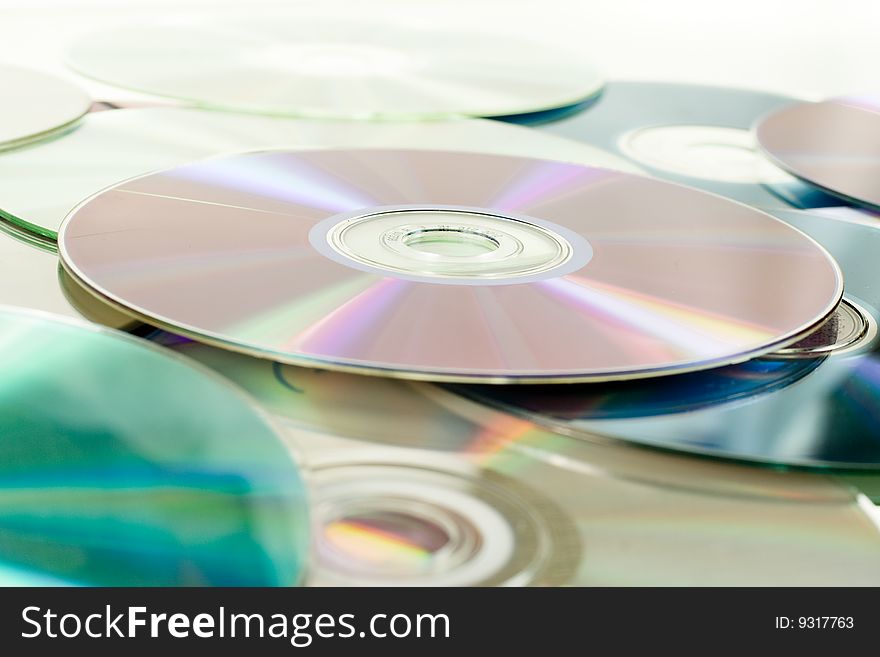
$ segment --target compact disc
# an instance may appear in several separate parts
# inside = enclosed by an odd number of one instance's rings
[[[880,186],[877,182],[880,177],[880,101],[873,107],[864,102],[857,106],[850,101],[832,101],[794,104],[770,113],[757,124],[755,129],[759,145],[771,159],[788,172],[836,196],[857,204],[880,211]]]
[[[750,130],[755,120],[768,112],[794,102],[792,98],[761,92],[707,86],[645,82],[613,82],[608,85],[599,99],[584,111],[541,124],[542,130],[584,141],[615,153],[645,168],[659,178],[689,185],[760,207],[790,207],[805,208],[836,205],[836,200],[785,173],[760,154]]]
[[[3,358],[7,375],[0,407],[0,472],[0,560],[18,573],[30,572],[88,585],[287,585],[299,582],[307,553],[308,515],[299,471],[272,427],[238,390],[208,370],[142,341],[104,329],[6,309],[0,311]]]
[[[704,368],[741,361],[793,341],[830,314],[840,299],[842,282],[836,263],[814,241],[771,216],[713,195],[631,174],[554,161],[441,151],[358,150],[256,153],[206,161],[131,180],[88,200],[70,214],[60,233],[60,248],[68,270],[98,294],[163,327],[258,356],[328,368],[422,379],[499,382],[622,378]]]
[[[495,116],[522,113],[574,104],[600,92],[603,81],[581,55],[559,46],[556,39],[521,39],[479,31],[452,30],[433,24],[422,28],[369,21],[310,19],[283,20],[276,16],[241,16],[233,22],[137,24],[89,35],[69,48],[69,63],[81,73],[110,84],[210,107],[268,114],[341,119],[433,119],[460,116]]]
[[[784,585],[880,581],[876,558],[880,534],[860,505],[860,495],[823,475],[760,469],[613,444],[594,444],[551,433],[525,421],[471,404],[432,386],[282,365],[219,349],[160,332],[152,338],[214,369],[244,387],[273,417],[308,472],[313,515],[313,559],[306,582],[311,585],[743,585]]]
[[[133,318],[96,299],[90,294],[81,292],[80,286],[69,284],[69,277],[60,266],[56,250],[49,244],[36,239],[30,239],[27,234],[0,222],[0,304],[44,311],[72,318],[85,318],[113,328],[124,329],[140,323]]]
[[[880,269],[875,255],[880,249],[880,233],[876,229],[797,211],[776,211],[777,215],[821,242],[841,264],[852,308],[865,315],[865,326],[857,346],[801,360],[759,360],[715,371],[667,378],[660,382],[607,385],[497,387],[493,386],[457,386],[455,391],[568,434],[590,439],[613,437],[647,445],[713,456],[786,466],[847,469],[880,467],[880,355],[876,329],[880,299],[877,285]],[[747,373],[768,368],[776,374],[776,386],[759,379],[752,389],[742,380]],[[706,404],[705,382],[730,395],[717,395],[711,404]]]
[[[0,64],[0,86],[3,90],[4,101],[0,105],[0,150],[16,147],[54,134],[70,127],[88,112],[92,101],[85,93],[72,83],[56,76],[33,70]]]
[[[404,122],[368,123],[287,119],[179,108],[147,108],[104,111],[87,115],[76,130],[59,139],[0,155],[0,217],[33,232],[54,239],[63,217],[82,199],[128,178],[214,156],[249,151],[279,148],[302,149],[335,148],[403,148],[442,149],[539,157],[630,171],[639,170],[626,160],[582,143],[490,120],[466,119],[422,123]]]

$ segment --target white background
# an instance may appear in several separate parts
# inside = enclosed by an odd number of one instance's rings
[[[562,44],[593,61],[609,78],[645,79],[710,83],[757,88],[813,98],[852,92],[880,91],[880,0],[738,0],[732,3],[692,0],[350,0],[259,2],[139,0],[123,1],[0,0],[0,61],[62,72],[64,44],[74,37],[102,27],[150,18],[197,14],[220,15],[246,8],[250,13],[279,11],[355,17],[363,15],[384,21],[433,25],[457,25],[476,31],[511,33]],[[97,96],[110,96],[106,87],[83,82]]]

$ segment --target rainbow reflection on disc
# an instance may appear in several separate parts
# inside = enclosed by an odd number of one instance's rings
[[[760,211],[691,189],[625,173],[553,161],[445,151],[352,150],[256,153],[204,161],[129,181],[85,201],[67,217],[60,234],[61,257],[72,275],[101,296],[161,326],[232,349],[296,364],[428,380],[506,382],[620,379],[692,370],[739,362],[795,341],[830,314],[842,295],[842,281],[836,263],[812,239]]]
[[[176,107],[154,107],[90,113],[65,137],[0,154],[0,218],[33,233],[54,240],[64,216],[84,198],[133,177],[206,158],[242,152],[277,149],[306,150],[326,148],[436,148],[546,158],[635,172],[639,169],[625,160],[585,144],[497,121],[470,119],[423,122],[384,122],[376,123],[294,119]]]
[[[865,330],[854,343],[820,358],[759,359],[715,370],[650,380],[590,385],[556,386],[455,386],[457,393],[563,433],[589,440],[619,439],[648,446],[776,466],[827,469],[880,470],[880,345],[876,331],[880,305],[877,282],[880,272],[875,255],[880,249],[880,233],[874,228],[798,211],[774,211],[776,215],[820,241],[836,258],[844,272],[850,306],[866,316]]]
[[[1,309],[0,314],[0,347],[6,371],[0,402],[0,584],[62,583],[105,586],[258,585],[294,585],[301,579],[308,546],[308,515],[302,481],[289,453],[265,419],[236,390],[208,370],[123,334],[56,320],[44,315]]]
[[[160,333],[153,339],[203,363],[244,387],[278,422],[288,443],[299,453],[307,471],[313,512],[313,559],[307,578],[308,585],[529,585],[703,585],[859,583],[880,582],[876,559],[880,536],[852,491],[830,478],[813,473],[776,471],[634,447],[615,441],[595,443],[556,434],[527,421],[477,405],[431,385],[278,364]]]

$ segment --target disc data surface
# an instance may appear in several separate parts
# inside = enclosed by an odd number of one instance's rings
[[[214,156],[249,151],[280,148],[305,149],[361,147],[443,149],[539,157],[632,171],[639,170],[625,160],[582,143],[490,120],[466,119],[424,123],[408,122],[369,123],[288,119],[190,109],[153,108],[105,111],[87,115],[75,130],[61,138],[0,155],[0,217],[36,234],[54,238],[65,215],[82,200],[107,187],[136,176]]]
[[[585,110],[541,125],[542,130],[596,145],[642,166],[660,178],[689,185],[760,207],[787,207],[806,208],[838,205],[837,200],[787,174],[764,157],[757,148],[750,130],[756,120],[767,113],[795,102],[793,98],[755,91],[695,85],[643,82],[611,82],[597,101]]]
[[[0,87],[3,91],[3,101],[0,105],[0,150],[11,148],[51,135],[69,127],[86,114],[92,103],[91,99],[77,87],[63,79],[37,71],[4,65],[0,65]]]
[[[60,246],[66,266],[91,289],[140,315],[195,337],[265,357],[332,368],[436,380],[550,380],[617,378],[702,368],[742,360],[795,339],[829,314],[839,302],[842,282],[836,264],[816,243],[784,223],[750,208],[679,186],[614,171],[543,160],[434,151],[359,151],[251,154],[207,161],[132,180],[90,199],[71,214],[61,231]]]
[[[307,548],[307,511],[299,473],[274,431],[237,391],[213,374],[147,344],[121,334],[5,309],[0,310],[0,330],[5,376],[0,409],[0,582],[35,583],[49,578],[84,585],[290,585],[299,581]]]
[[[756,127],[758,141],[768,156],[792,174],[844,199],[876,210],[880,208],[880,98],[872,103],[865,99],[859,99],[795,104],[779,110],[764,118]]]
[[[155,338],[213,368],[245,388],[277,420],[308,471],[313,515],[313,559],[306,582],[315,585],[759,585],[880,582],[880,569],[876,557],[880,536],[850,489],[819,474],[778,472],[692,458],[614,444],[594,444],[545,431],[530,423],[459,400],[432,386],[282,365],[166,335]]]
[[[125,329],[140,322],[103,302],[86,292],[67,275],[61,267],[54,247],[47,242],[36,240],[27,241],[28,234],[0,222],[0,304],[48,312],[71,318],[86,318],[112,328]]]
[[[867,321],[850,333],[858,335],[858,341],[841,351],[810,358],[763,358],[716,370],[670,377],[659,383],[648,381],[572,386],[456,386],[460,393],[569,434],[591,439],[607,436],[653,446],[768,464],[820,468],[880,468],[880,355],[876,329],[880,300],[876,282],[880,271],[875,255],[880,249],[880,230],[796,211],[780,211],[776,214],[824,244],[841,264],[847,284],[847,296]]]
[[[434,25],[428,29],[360,21],[286,20],[275,17],[242,17],[233,23],[136,25],[91,35],[70,47],[69,61],[79,72],[112,84],[211,107],[269,114],[348,119],[432,119],[456,116],[495,116],[535,111],[573,104],[598,93],[603,82],[582,58],[548,40],[543,43],[476,32],[450,31]]]

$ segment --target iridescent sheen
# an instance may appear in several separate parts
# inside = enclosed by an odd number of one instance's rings
[[[390,150],[317,151],[255,153],[203,161],[128,181],[90,199],[70,215],[61,232],[60,247],[65,265],[86,286],[159,325],[225,347],[291,363],[430,380],[487,381],[553,381],[617,379],[701,369],[738,362],[796,340],[830,314],[840,299],[843,284],[836,263],[812,239],[760,211],[688,188],[615,171],[553,161],[442,151]],[[420,278],[377,267],[365,269],[330,256],[329,239],[315,234],[328,222],[345,223],[344,215],[390,207],[462,207],[497,214],[495,226],[533,220],[563,236],[564,230],[593,249],[591,259],[575,255],[532,278],[478,273],[464,282],[430,277],[433,254],[417,265]],[[378,234],[364,239],[384,253]]]
[[[588,440],[615,438],[650,446],[778,466],[880,470],[880,346],[875,339],[852,353],[781,361],[763,357],[729,367],[650,380],[563,386],[455,386],[456,392],[537,423]],[[880,271],[876,255],[880,250],[880,233],[875,228],[804,212],[774,210],[776,215],[821,242],[842,265],[848,295],[876,320],[880,315],[880,295],[877,284]]]
[[[65,583],[91,585],[295,585],[302,577],[308,542],[308,516],[303,485],[297,469],[272,427],[237,390],[209,371],[124,334],[5,309],[0,312],[0,344],[5,370],[0,392],[0,583]]]
[[[519,544],[511,561],[494,560],[480,573],[496,583],[498,573],[505,571],[512,582],[528,585],[746,585],[864,584],[880,582],[876,555],[880,545],[880,534],[848,488],[823,475],[749,467],[628,446],[619,442],[590,442],[550,432],[528,421],[471,403],[434,386],[284,365],[225,351],[161,332],[153,339],[213,368],[245,388],[285,428],[284,435],[316,475],[326,463],[347,463],[352,503],[368,502],[374,517],[379,507],[402,518],[391,535],[375,523],[351,525],[349,517],[316,490],[311,500],[328,524],[316,527],[337,554],[324,565],[319,541],[310,583],[359,583],[349,569],[358,562],[374,584],[441,584],[458,581],[469,562],[449,564],[428,538],[412,541],[421,524],[406,525],[402,519],[413,503],[421,503],[423,516],[452,497],[474,496],[487,485],[523,502],[533,515],[507,519],[521,525],[533,521],[546,530],[540,554],[529,554],[526,544]],[[411,474],[410,495],[405,499],[376,500],[370,492],[381,486],[368,464],[387,464],[385,471]],[[443,495],[438,485],[421,491],[418,484],[439,472],[447,473],[446,484],[456,486]],[[349,567],[328,582],[319,574],[335,564],[341,550]],[[408,573],[403,581],[388,572]]]

